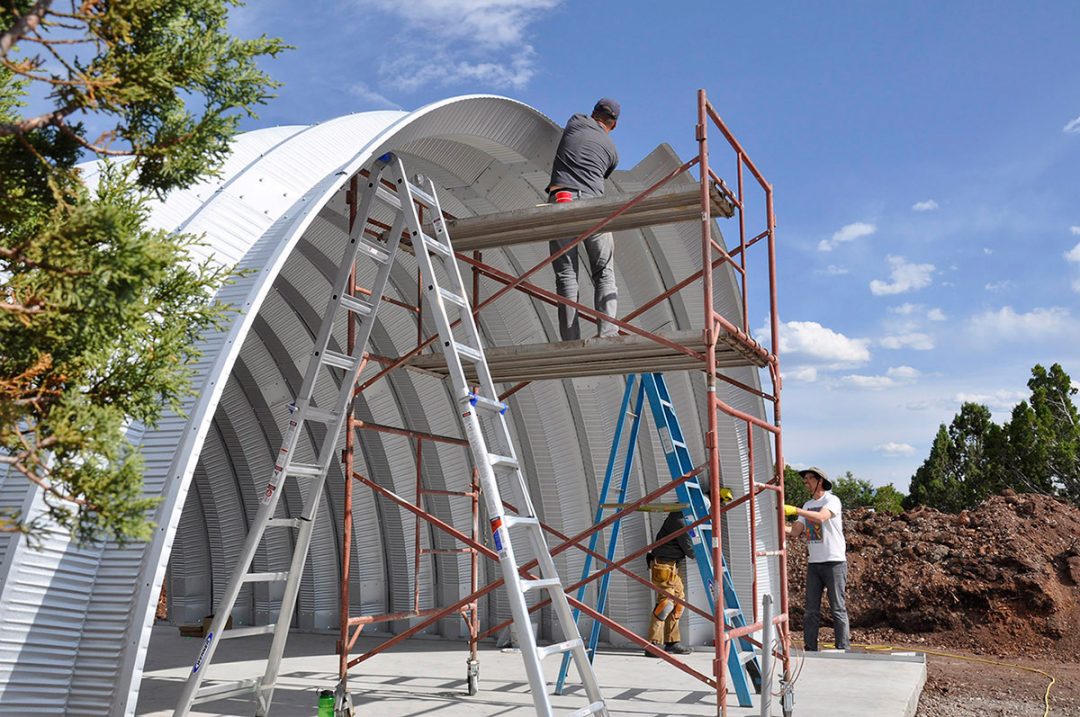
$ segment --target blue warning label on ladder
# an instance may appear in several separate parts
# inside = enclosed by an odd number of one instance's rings
[[[496,550],[501,555],[505,554],[505,550],[502,537],[502,517],[498,517],[490,520],[492,534]]]

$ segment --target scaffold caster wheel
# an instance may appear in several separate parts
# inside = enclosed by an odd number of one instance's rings
[[[467,684],[468,694],[471,696],[476,695],[478,691],[479,665],[478,660],[467,659]]]
[[[335,717],[354,717],[355,713],[351,699],[351,695],[342,683],[339,682],[335,694]]]
[[[780,679],[781,705],[783,717],[792,717],[794,708],[794,704],[793,685],[785,680]]]

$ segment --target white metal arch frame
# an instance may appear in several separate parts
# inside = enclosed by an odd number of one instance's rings
[[[20,539],[0,538],[0,715],[42,710],[75,714],[134,714],[158,594],[171,556],[170,615],[176,622],[197,621],[211,609],[232,565],[278,446],[288,403],[304,368],[318,307],[329,289],[325,250],[345,223],[344,187],[357,171],[391,148],[442,188],[443,207],[460,217],[540,203],[560,128],[532,108],[504,97],[470,96],[441,101],[412,112],[372,112],[346,116],[317,125],[259,130],[238,137],[219,177],[171,196],[153,211],[154,226],[205,235],[204,256],[251,270],[219,293],[238,310],[222,330],[205,338],[185,417],[167,415],[153,431],[133,435],[146,459],[145,494],[161,497],[154,540],[145,544],[77,549],[62,534],[50,534],[43,552],[33,552]],[[535,383],[514,397],[512,427],[543,519],[572,534],[589,525],[621,391],[620,379],[597,378]],[[418,579],[425,604],[443,603],[468,591],[468,560],[440,555],[414,575],[411,558],[391,571],[386,564],[412,552],[413,521],[361,489],[354,492],[353,612],[392,612]],[[620,239],[619,284],[628,288],[622,305],[631,308],[687,274],[697,252],[696,227],[626,232]],[[398,372],[363,394],[366,419],[437,433],[458,434],[456,415],[444,385],[433,378]],[[295,618],[302,629],[336,627],[341,480],[329,480]],[[514,292],[484,311],[481,328],[493,345],[537,343],[553,337],[553,309]],[[402,495],[411,495],[415,459],[406,438],[382,435],[365,437],[361,468]],[[470,477],[464,450],[443,446],[424,452],[424,475],[432,487],[461,491]],[[384,355],[400,354],[415,345],[415,317],[386,306],[373,332],[372,349]],[[615,619],[644,629],[651,597],[642,587],[628,586],[612,593],[609,611]],[[634,169],[613,178],[629,191],[680,164],[670,150],[656,151]],[[547,246],[524,245],[485,254],[485,261],[519,271],[546,256]],[[0,505],[40,511],[40,497],[20,480],[0,474]],[[692,328],[694,323],[676,299],[646,313],[647,328]],[[266,589],[237,604],[236,620],[263,623],[276,596]],[[415,301],[415,267],[406,258],[390,277],[397,299]],[[289,538],[268,544],[257,558],[269,571],[289,560]],[[431,506],[440,518],[464,526],[468,507],[447,501]],[[663,456],[637,462],[646,490],[663,474]],[[735,453],[724,465],[725,482],[739,491],[744,469]],[[632,541],[649,533],[644,517],[634,516],[623,534]],[[496,592],[483,607],[493,620],[509,616]],[[686,397],[702,383],[688,374],[670,383]],[[581,560],[573,551],[560,556],[559,570],[575,575]],[[683,418],[688,434],[701,433],[700,417],[688,410]],[[721,301],[738,302],[732,281],[726,281]],[[444,536],[425,530],[423,542],[441,546]],[[448,636],[460,634],[460,626],[448,620],[440,628]],[[750,368],[734,377],[756,385],[757,375]],[[759,454],[758,476],[766,474],[768,457]],[[697,306],[701,298],[686,296],[685,306]],[[772,576],[758,574],[764,591]],[[748,411],[765,417],[760,404]]]

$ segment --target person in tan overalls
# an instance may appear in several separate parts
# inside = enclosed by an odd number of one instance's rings
[[[658,547],[647,555],[651,573],[651,580],[654,585],[675,595],[681,599],[685,599],[685,592],[680,570],[685,558],[694,559],[693,547],[688,532]],[[650,619],[649,641],[671,654],[685,655],[693,652],[692,648],[681,644],[679,622],[683,612],[683,606],[660,593]],[[677,510],[670,513],[654,539],[658,541],[686,526],[682,512]],[[644,654],[648,657],[658,657],[645,649]]]

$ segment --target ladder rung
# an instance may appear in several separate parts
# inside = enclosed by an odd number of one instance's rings
[[[750,662],[756,659],[756,654],[751,650],[746,650],[738,653],[738,660],[741,665],[745,665]]]
[[[463,356],[474,362],[479,362],[483,359],[483,355],[479,350],[465,344],[457,342],[451,342],[451,348],[461,356]]]
[[[583,647],[584,644],[581,638],[576,638],[565,641],[544,647],[537,647],[537,656],[542,659],[554,654],[569,652],[579,647]]]
[[[504,527],[508,528],[520,525],[532,525],[539,526],[539,520],[535,517],[529,516],[505,515],[502,520]]]
[[[422,240],[428,249],[444,257],[449,258],[453,253],[452,249],[436,239],[431,237],[426,234],[422,234]]]
[[[672,439],[672,445],[677,448],[687,449],[687,444],[684,442]]]
[[[339,418],[340,414],[335,412],[319,408],[309,406],[305,412],[305,420],[314,421],[328,425],[334,422]]]
[[[349,311],[360,316],[369,316],[372,311],[372,306],[367,300],[348,294],[341,296],[340,303]]]
[[[271,518],[266,522],[266,527],[276,527],[299,528],[302,520],[295,518]]]
[[[460,296],[449,290],[439,287],[438,292],[444,301],[452,304],[461,308],[468,308],[468,303],[464,297]]]
[[[272,572],[250,573],[245,574],[243,578],[243,583],[264,582],[272,582],[283,581],[287,579],[289,574],[287,571],[281,571],[277,572]]]
[[[436,200],[424,190],[416,186],[416,185],[408,181],[408,191],[413,197],[432,209],[436,208]]]
[[[301,463],[290,463],[286,471],[288,475],[295,476],[310,477],[317,478],[322,475],[323,471],[321,465]]]
[[[502,414],[504,414],[508,408],[508,404],[473,393],[469,396],[468,400],[470,404],[478,408]]]
[[[401,203],[397,194],[380,184],[376,190],[376,197],[381,201],[387,204],[397,210],[401,210]]]
[[[355,358],[332,350],[325,350],[321,356],[321,360],[324,364],[347,370],[353,369],[355,365]]]
[[[374,242],[365,238],[361,238],[359,242],[358,252],[362,252],[370,258],[380,263],[386,263],[390,256],[389,252],[384,245]]]
[[[507,468],[513,470],[519,468],[519,463],[515,458],[494,454],[489,454],[490,465],[494,468]]]
[[[220,635],[219,639],[232,639],[248,637],[273,633],[277,624],[269,624],[269,625],[235,628],[225,631]]]
[[[725,619],[729,620],[733,618],[741,616],[742,612],[740,608],[728,608],[724,610]]]
[[[606,703],[602,701],[598,701],[568,714],[567,717],[586,717],[593,714],[598,714],[604,711]]]
[[[521,581],[523,594],[533,589],[556,588],[562,591],[562,586],[560,580],[556,578],[549,579],[534,579],[536,580],[526,579]]]
[[[259,687],[262,678],[251,678],[247,679],[204,687],[199,690],[193,700],[192,704],[198,704],[202,702],[219,700],[247,694],[256,691]]]

